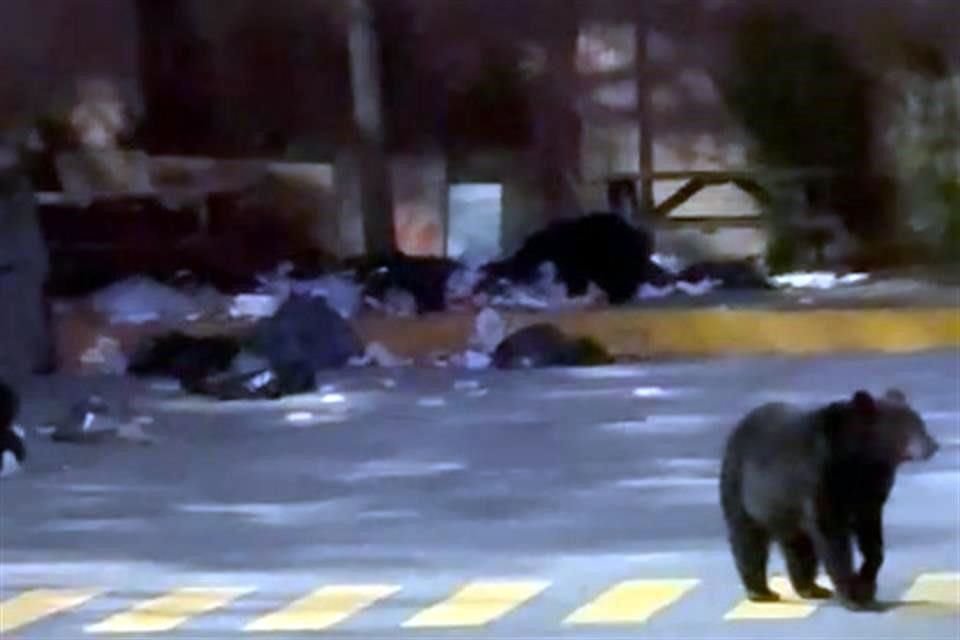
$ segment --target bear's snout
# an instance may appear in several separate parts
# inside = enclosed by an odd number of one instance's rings
[[[927,434],[922,434],[924,435],[911,438],[904,451],[903,459],[906,461],[926,461],[932,458],[936,454],[940,447],[939,443],[932,437]]]

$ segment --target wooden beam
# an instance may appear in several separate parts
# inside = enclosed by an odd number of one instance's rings
[[[706,184],[702,179],[695,178],[690,180],[665,200],[655,207],[654,212],[658,218],[666,217],[675,209],[681,206],[702,189]]]

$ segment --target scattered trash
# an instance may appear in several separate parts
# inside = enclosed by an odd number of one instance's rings
[[[683,270],[684,266],[682,260],[678,257],[680,256],[657,253],[653,253],[650,257],[651,262],[670,274],[677,275]]]
[[[454,308],[471,300],[478,285],[484,279],[480,264],[467,264],[452,273],[447,281],[446,290],[446,305],[448,309]]]
[[[422,407],[431,407],[433,408],[446,406],[447,402],[444,398],[436,396],[432,397],[423,397],[418,400],[417,404]]]
[[[98,336],[94,345],[83,352],[79,358],[85,369],[108,375],[123,375],[127,370],[127,360],[118,340],[105,336]]]
[[[659,299],[671,296],[675,293],[677,287],[675,285],[671,284],[661,287],[650,283],[644,283],[639,287],[637,294],[637,300],[644,300]]]
[[[572,297],[568,295],[568,287],[557,278],[555,266],[550,261],[540,264],[537,270],[538,276],[533,284],[518,284],[505,280],[499,283],[498,293],[491,298],[490,304],[497,307],[539,310],[592,307],[605,303],[607,295],[592,282],[587,283],[585,291],[582,295]]]
[[[366,350],[363,356],[353,357],[348,361],[351,366],[368,366],[372,364],[381,367],[393,367],[408,366],[412,364],[412,359],[406,358],[401,358],[391,353],[388,349],[378,342],[375,342],[368,345]]]
[[[283,301],[277,296],[266,294],[237,294],[232,300],[229,311],[230,318],[266,318],[270,317],[276,313]]]
[[[115,439],[144,444],[153,444],[156,440],[144,432],[143,425],[153,423],[152,417],[138,416],[127,419],[113,413],[102,398],[94,395],[71,406],[66,417],[38,429],[42,433],[48,434],[54,442],[78,444],[96,444]]]
[[[492,364],[492,358],[486,354],[468,350],[463,355],[463,366],[468,369],[473,370],[486,369]]]
[[[272,273],[259,276],[261,293],[275,298],[279,307],[291,295],[310,297],[323,297],[334,310],[344,318],[353,318],[362,306],[363,300],[362,287],[353,280],[349,273],[328,274],[314,278],[302,279],[291,277],[295,267],[289,262],[280,264]]]
[[[483,388],[472,390],[467,392],[468,397],[477,398],[487,395],[489,389]]]
[[[454,382],[454,389],[459,391],[479,389],[480,383],[475,380],[458,380]]]
[[[362,287],[345,275],[333,274],[310,280],[292,280],[291,289],[294,294],[302,294],[324,297],[332,308],[344,318],[352,318],[359,312],[363,302]]]
[[[690,296],[699,296],[704,295],[717,288],[722,284],[720,281],[707,278],[696,282],[690,282],[678,280],[675,285],[676,289]]]
[[[403,289],[394,287],[389,289],[385,292],[381,307],[382,310],[389,315],[401,317],[410,317],[417,314],[417,301],[412,293]]]
[[[475,318],[474,331],[468,343],[470,347],[482,353],[492,353],[506,335],[506,322],[498,312],[488,307],[480,311]]]
[[[208,313],[215,313],[221,303],[219,293],[205,290],[202,304],[199,295],[192,297],[171,287],[161,284],[150,278],[137,276],[113,284],[92,294],[90,301],[94,309],[107,317],[112,324],[140,324],[157,321],[179,321],[196,319]]]
[[[266,399],[273,400],[284,396],[312,392],[316,387],[315,371],[299,363],[289,363],[281,366],[245,373],[228,372],[223,374],[216,374],[197,380],[184,382],[184,389],[190,392],[213,397],[221,401]]]
[[[381,384],[384,388],[391,389],[396,388],[397,384],[396,380],[390,378],[381,379]]]

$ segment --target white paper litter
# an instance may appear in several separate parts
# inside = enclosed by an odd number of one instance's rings
[[[636,299],[641,300],[661,299],[673,295],[676,290],[676,286],[671,284],[661,287],[648,283],[644,283],[637,289]]]
[[[215,313],[222,304],[222,297],[213,290],[201,290],[192,296],[157,282],[151,278],[136,276],[113,284],[92,294],[90,300],[94,309],[107,317],[112,324],[141,324],[153,321],[167,320],[180,321],[186,319],[193,319],[207,313]]]
[[[708,293],[722,284],[722,281],[707,278],[695,282],[677,281],[675,285],[676,289],[687,295],[694,296],[700,296]]]
[[[230,318],[265,318],[272,317],[282,304],[282,299],[276,295],[262,294],[241,294],[234,296],[229,311]]]
[[[409,366],[413,363],[412,359],[399,357],[392,353],[383,345],[377,342],[373,342],[368,345],[365,351],[364,355],[352,357],[347,364],[359,367],[374,365],[382,367],[394,367]]]
[[[546,261],[539,266],[537,281],[530,285],[511,284],[505,293],[493,297],[489,304],[496,307],[538,310],[598,307],[606,303],[606,294],[592,282],[588,284],[588,288],[584,296],[568,297],[565,283],[558,280],[555,264]]]
[[[506,336],[507,328],[506,322],[500,314],[494,309],[487,307],[480,311],[475,318],[474,331],[468,343],[471,348],[483,353],[492,353]]]
[[[297,280],[290,277],[293,266],[288,263],[282,263],[272,273],[258,275],[260,286],[257,293],[275,297],[278,301],[278,306],[282,305],[291,294],[310,297],[324,297],[332,308],[343,317],[348,319],[354,317],[363,305],[362,286],[354,281],[349,272],[334,273],[310,279]]]
[[[119,343],[116,339],[104,336],[98,336],[94,345],[81,353],[80,360],[85,369],[98,373],[109,375],[121,375],[125,373],[128,365],[128,361]]]
[[[464,368],[470,370],[479,370],[488,368],[492,362],[492,358],[487,354],[472,350],[468,350],[460,354],[455,354],[449,359],[449,363],[456,367]],[[447,363],[437,365],[445,367]]]

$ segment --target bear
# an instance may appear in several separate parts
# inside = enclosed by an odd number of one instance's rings
[[[529,236],[517,252],[506,259],[489,263],[483,269],[485,278],[478,286],[478,291],[484,291],[502,278],[516,282],[530,282],[538,276],[540,265],[549,261],[555,265],[559,280],[565,284],[568,297],[583,296],[592,282],[605,292],[610,304],[621,305],[633,300],[640,285],[647,280],[651,254],[654,248],[654,235],[646,228],[633,225],[619,214],[607,212],[593,212],[580,217],[558,220]]]
[[[777,541],[785,557],[789,579],[796,593],[804,599],[827,599],[835,594],[814,581],[821,564],[834,585],[839,603],[849,610],[874,609],[878,574],[884,559],[883,510],[902,462],[930,460],[940,447],[917,412],[910,406],[903,392],[892,388],[879,398],[859,389],[850,397],[809,410],[783,402],[767,403],[748,412],[729,435],[724,449],[719,483],[721,507],[736,568],[749,600],[757,602],[779,601],[779,595],[768,587],[766,571],[771,542]],[[863,560],[858,571],[854,568],[851,539],[855,539]]]
[[[567,335],[558,328],[548,323],[535,323],[517,331],[506,338],[498,345],[492,356],[493,366],[500,369],[555,367],[599,366],[613,363],[614,359],[602,344],[590,337],[572,337]]]

